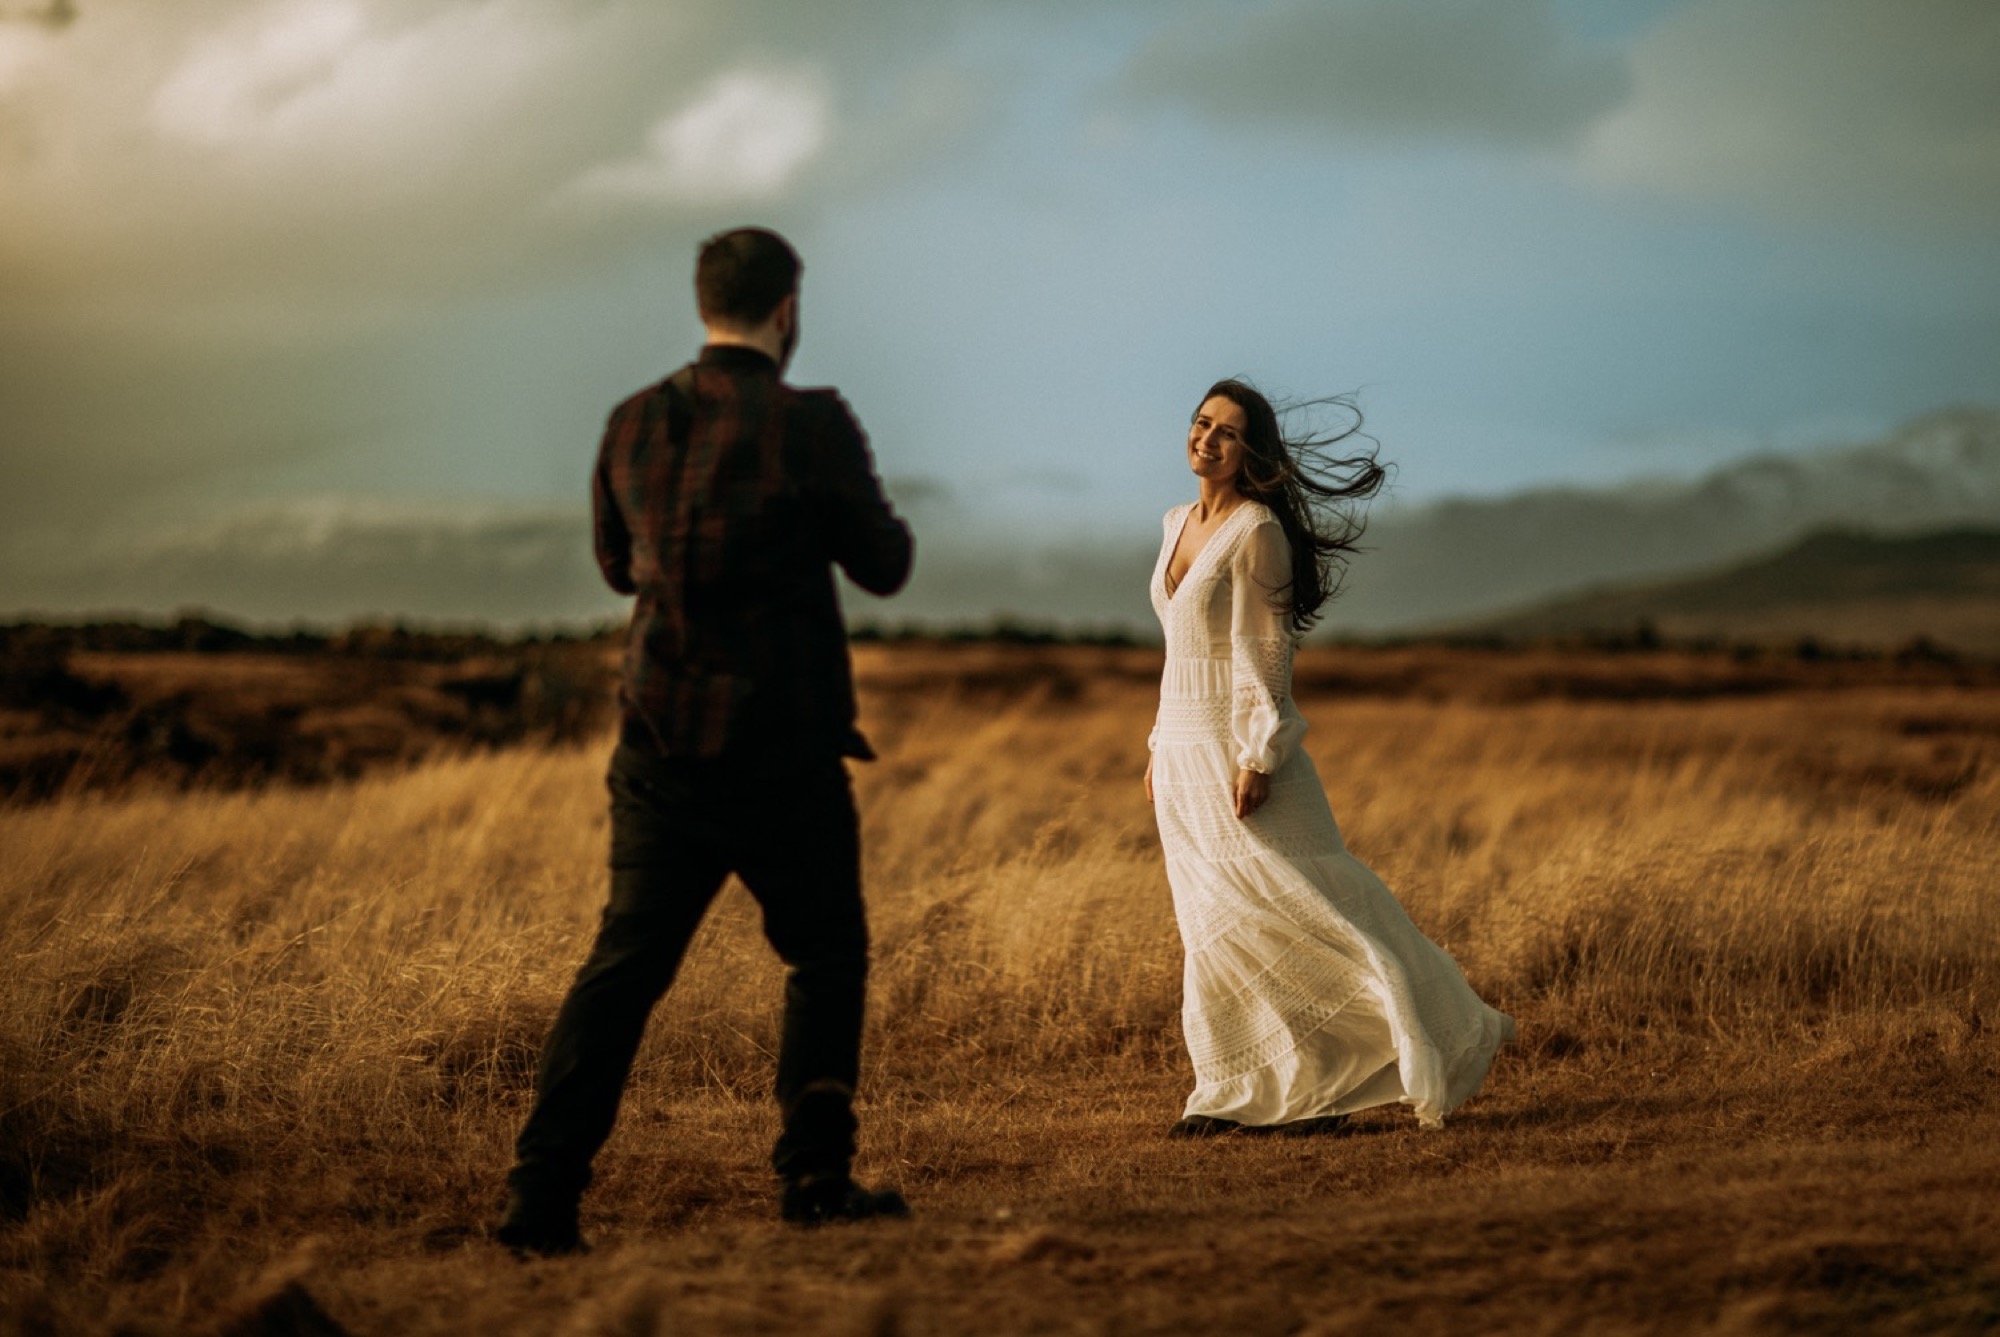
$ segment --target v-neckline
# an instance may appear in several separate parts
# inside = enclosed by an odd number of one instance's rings
[[[1237,514],[1252,503],[1246,499],[1235,507],[1217,523],[1191,558],[1180,580],[1168,585],[1172,560],[1197,503],[1187,503],[1180,523],[1176,528],[1172,545],[1167,550],[1166,557],[1161,569],[1161,582],[1165,599],[1170,603],[1174,601],[1179,590],[1185,587],[1203,558],[1213,545],[1225,526],[1232,522]]]

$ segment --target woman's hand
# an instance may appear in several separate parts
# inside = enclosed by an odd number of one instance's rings
[[[1246,818],[1263,805],[1269,796],[1270,778],[1264,773],[1242,768],[1238,773],[1234,788],[1234,814],[1239,819]]]
[[[1146,797],[1149,804],[1154,802],[1153,777],[1153,759],[1149,756],[1144,779]]]

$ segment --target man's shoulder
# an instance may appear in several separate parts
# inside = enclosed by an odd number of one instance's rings
[[[859,420],[841,393],[835,388],[827,386],[805,387],[786,386],[785,391],[793,399],[795,410],[817,432],[835,432],[859,436],[861,432]]]
[[[688,369],[683,368],[630,394],[613,408],[610,416],[614,420],[655,409],[675,393],[672,383]]]
[[[802,403],[809,405],[820,412],[833,413],[852,419],[855,415],[838,388],[827,386],[799,387],[786,386],[787,390]]]

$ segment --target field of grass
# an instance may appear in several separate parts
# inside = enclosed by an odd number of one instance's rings
[[[916,1219],[799,1233],[779,1225],[766,1160],[780,973],[740,889],[724,894],[653,1026],[584,1216],[593,1255],[521,1265],[486,1240],[541,1038],[586,943],[603,890],[605,744],[464,755],[323,786],[73,795],[0,814],[0,1333],[842,1333],[1971,1332],[2000,1328],[2000,907],[2000,690],[1938,673],[1793,673],[1662,656],[1429,658],[1421,691],[1389,652],[1314,651],[1299,669],[1309,743],[1350,843],[1521,1030],[1478,1096],[1439,1134],[1385,1109],[1344,1139],[1163,1140],[1191,1080],[1178,1038],[1179,946],[1141,777],[1157,662],[1147,650],[885,646],[861,654],[865,722],[884,760],[857,770],[876,949],[862,1113],[862,1177],[903,1187]]]

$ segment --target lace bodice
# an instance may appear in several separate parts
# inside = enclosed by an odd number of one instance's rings
[[[1168,660],[1228,660],[1231,692],[1216,720],[1219,729],[1226,722],[1239,768],[1274,774],[1303,737],[1307,725],[1291,702],[1291,673],[1295,639],[1289,625],[1290,546],[1275,515],[1259,502],[1244,502],[1210,535],[1171,595],[1167,588],[1167,569],[1193,505],[1176,506],[1165,515],[1163,543],[1151,586],[1152,602],[1163,627]]]

